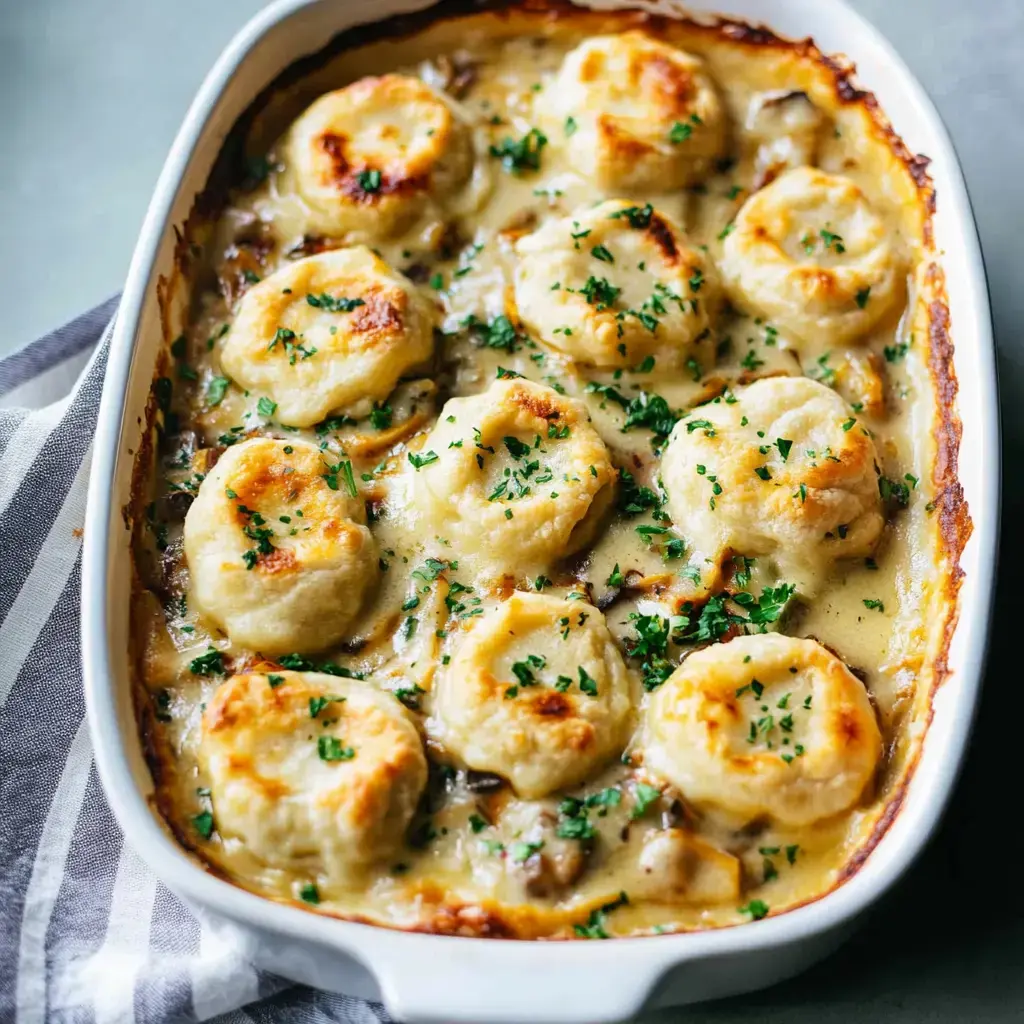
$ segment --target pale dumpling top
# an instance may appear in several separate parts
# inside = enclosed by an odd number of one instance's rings
[[[368,411],[372,402],[386,399],[404,373],[429,360],[433,350],[434,311],[427,299],[403,276],[365,246],[356,246],[312,255],[291,263],[254,285],[244,295],[221,354],[222,366],[242,387],[268,395],[276,404],[278,419],[288,426],[310,426],[332,414],[347,410]]]
[[[821,580],[821,574],[835,559],[869,555],[884,526],[877,457],[873,439],[847,404],[829,387],[804,377],[764,378],[728,396],[694,409],[676,425],[662,458],[661,472],[675,529],[691,544],[698,561],[722,562],[728,555],[771,556],[785,576],[812,590]]]
[[[610,193],[665,192],[701,182],[725,150],[726,116],[716,89],[699,58],[635,30],[616,35],[599,36],[586,40],[566,56],[558,73],[537,98],[536,109],[550,139],[562,139],[572,164],[605,191]]]

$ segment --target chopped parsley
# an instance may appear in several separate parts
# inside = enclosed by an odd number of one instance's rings
[[[823,228],[819,233],[826,250],[831,248],[837,254],[843,254],[846,250],[841,236]]]
[[[661,798],[661,790],[657,787],[640,781],[634,788],[634,804],[630,814],[630,819],[635,820],[644,816],[653,804]]]
[[[432,582],[437,579],[441,572],[449,568],[457,568],[457,563],[450,564],[442,560],[431,557],[428,557],[425,562],[411,573],[413,577],[418,578],[426,582]]]
[[[893,346],[885,346],[883,350],[884,357],[888,363],[893,364],[899,362],[906,356],[910,346],[908,342],[900,342]]]
[[[351,497],[356,497],[358,493],[351,462],[347,460],[342,460],[333,465],[325,463],[325,472],[321,475],[330,489],[335,491],[339,489],[339,475]]]
[[[760,596],[755,600],[752,594],[741,592],[733,595],[733,600],[742,607],[748,611],[750,624],[763,626],[779,619],[795,592],[795,584],[782,583],[777,587],[765,587]]]
[[[194,829],[203,839],[209,839],[213,831],[214,823],[213,814],[209,811],[204,811],[192,817],[191,821]]]
[[[206,392],[206,397],[208,406],[213,407],[219,405],[225,397],[230,381],[228,378],[221,376],[216,376],[209,381]]]
[[[617,219],[626,218],[630,226],[636,229],[643,229],[649,226],[654,211],[652,204],[646,203],[643,207],[633,206],[626,207],[614,212],[609,215],[610,219]]]
[[[491,156],[500,159],[503,167],[508,173],[519,174],[525,171],[539,171],[542,151],[548,141],[547,137],[536,128],[531,128],[521,139],[517,140],[507,136],[497,145],[491,145],[489,151]]]
[[[357,181],[361,190],[367,193],[373,193],[380,190],[382,182],[382,176],[380,170],[374,169],[363,169],[357,175]]]
[[[418,470],[439,460],[437,453],[432,450],[422,454],[408,452],[408,460],[416,470]]]
[[[544,841],[528,842],[519,841],[510,845],[509,853],[514,863],[521,863],[526,861],[530,857],[541,850],[544,845]]]
[[[310,718],[316,718],[320,711],[331,703],[338,703],[343,702],[346,698],[335,696],[318,696],[309,698],[308,702]]]
[[[673,144],[679,144],[689,139],[692,135],[695,126],[699,126],[702,122],[699,116],[695,113],[690,115],[687,121],[676,121],[672,126],[668,134],[669,141]]]
[[[291,329],[279,327],[269,345],[267,350],[272,352],[280,342],[288,358],[289,365],[295,365],[297,356],[301,355],[304,361],[317,353],[316,347],[306,348],[304,344],[295,340],[297,336]]]
[[[195,675],[208,676],[215,674],[225,674],[225,668],[222,653],[211,645],[204,654],[191,660],[189,664],[190,672]]]
[[[637,484],[632,474],[623,467],[619,472],[620,482],[617,503],[618,511],[627,517],[639,515],[646,511],[659,509],[661,504],[660,498],[651,488]]]
[[[641,675],[643,688],[649,692],[658,688],[675,671],[676,665],[666,657],[671,631],[670,620],[657,615],[644,615],[634,612],[631,616],[637,636],[631,642],[630,655],[640,661]]]
[[[469,330],[472,338],[476,343],[484,347],[506,351],[512,351],[516,349],[519,336],[511,320],[504,314],[499,315],[488,323],[481,321],[475,315],[471,314],[461,321],[461,325]]]
[[[904,508],[909,504],[910,494],[910,489],[906,483],[893,480],[884,476],[879,476],[879,491],[883,502],[894,508]]]
[[[307,672],[317,672],[347,678],[363,679],[364,675],[332,662],[316,662],[297,653],[290,653],[282,656],[278,659],[281,666],[286,669]]]
[[[373,407],[369,415],[370,425],[377,430],[384,430],[388,428],[392,425],[393,415],[393,410],[386,401],[383,403],[374,402]]]
[[[320,759],[326,762],[345,761],[353,759],[355,755],[354,748],[345,746],[336,736],[318,736],[317,748]]]
[[[749,914],[754,921],[759,920],[768,915],[770,909],[766,903],[759,899],[753,899],[746,905],[738,908],[739,913]]]
[[[307,294],[306,299],[308,305],[330,312],[351,312],[355,309],[365,305],[364,299],[358,298],[334,297],[326,293],[322,293],[318,295]]]
[[[621,293],[621,289],[612,285],[607,279],[590,276],[582,287],[578,290],[584,297],[589,304],[599,308],[611,307]]]
[[[520,686],[526,687],[539,684],[534,672],[543,668],[546,663],[545,659],[541,656],[529,654],[525,660],[513,663],[511,667],[512,672],[518,681]]]
[[[427,692],[416,683],[411,687],[402,687],[395,690],[394,695],[398,701],[411,710],[415,711],[419,710],[419,696]]]
[[[578,673],[580,690],[586,695],[594,697],[598,696],[598,688],[596,680],[593,679],[582,666],[578,666]]]
[[[616,899],[591,912],[585,924],[574,924],[574,932],[579,938],[596,939],[605,939],[609,938],[606,928],[606,915],[610,913],[619,907],[628,904],[629,900],[626,892],[622,891]]]
[[[503,442],[510,455],[515,459],[521,459],[531,453],[532,449],[530,445],[523,442],[513,436],[503,436]]]

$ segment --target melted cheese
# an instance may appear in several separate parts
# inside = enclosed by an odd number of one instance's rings
[[[395,927],[536,937],[638,933],[736,924],[760,901],[775,914],[827,891],[878,820],[922,730],[909,709],[931,679],[926,621],[944,619],[931,500],[933,413],[921,273],[924,199],[864,107],[837,101],[832,70],[809,49],[742,42],[714,29],[644,22],[642,14],[512,11],[466,16],[346,50],[267,102],[250,125],[246,150],[271,168],[265,181],[232,190],[215,220],[189,223],[191,296],[148,513],[137,532],[139,668],[159,805],[181,840],[218,871],[256,893]]]

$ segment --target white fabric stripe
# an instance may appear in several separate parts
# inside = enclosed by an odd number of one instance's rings
[[[230,924],[212,925],[208,919],[200,917],[200,952],[192,968],[193,1006],[197,1020],[204,1021],[252,1002],[259,998],[258,977],[247,956],[242,937]]]
[[[0,460],[0,516],[6,510],[21,483],[30,470],[45,443],[62,418],[70,403],[70,395],[57,403],[29,414],[16,429]]]
[[[12,409],[17,408],[40,408],[63,398],[69,394],[92,355],[92,347],[70,356],[64,361],[53,366],[5,393],[0,398],[0,408]]]
[[[68,494],[40,551],[39,555],[0,629],[0,646],[4,659],[4,671],[0,676],[0,709],[4,705],[43,628],[48,621],[74,567],[82,544],[81,537],[74,535],[73,530],[81,528],[84,520],[91,449],[90,445],[77,472]]]
[[[92,993],[96,1024],[135,1024],[135,979],[150,958],[150,933],[156,894],[156,880],[126,842],[122,847],[114,884],[108,925],[103,944],[84,967],[81,975],[84,993]]]
[[[87,726],[82,721],[72,741],[64,767],[44,822],[26,893],[18,956],[18,969],[16,987],[16,1024],[46,1024],[47,996],[46,955],[45,943],[50,921],[63,878],[72,838],[84,801],[92,755]]]

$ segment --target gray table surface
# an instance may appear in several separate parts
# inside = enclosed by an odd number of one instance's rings
[[[188,104],[214,57],[244,20],[262,5],[258,0],[21,0],[0,0],[0,302],[4,311],[0,355],[19,347],[119,289],[154,181]],[[1019,848],[1009,841],[1019,830],[1020,731],[1014,718],[1021,698],[1004,697],[1001,669],[1010,662],[1011,573],[1003,572],[986,690],[968,764],[943,828],[920,862],[840,953],[799,978],[761,993],[708,1006],[654,1015],[652,1019],[721,1022],[939,1022],[1024,1020],[1024,888],[1015,877]],[[1014,467],[1024,446],[1024,348],[1017,338],[1024,315],[1024,287],[1019,284],[1021,259],[1024,75],[1024,0],[853,0],[890,38],[935,99],[958,146],[979,223],[989,275],[999,350],[1006,466]],[[1024,507],[1024,489],[1009,472],[1005,481],[1005,521],[1011,524]],[[1021,545],[1010,529],[1003,540],[1002,564],[1020,565]]]

